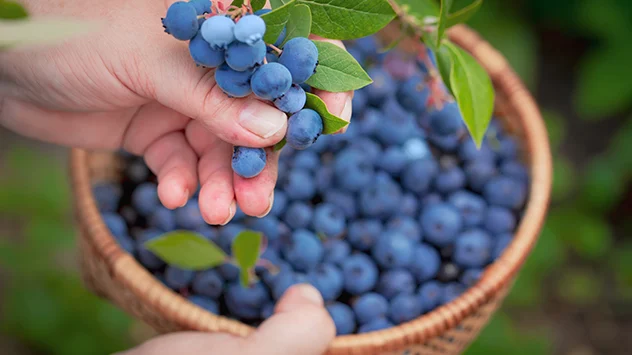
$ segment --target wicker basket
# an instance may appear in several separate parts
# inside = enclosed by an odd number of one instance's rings
[[[390,329],[361,335],[339,336],[330,344],[329,354],[458,354],[473,340],[502,302],[517,273],[536,241],[544,220],[549,198],[551,182],[551,158],[546,131],[537,106],[527,90],[502,56],[475,33],[464,26],[455,26],[449,33],[451,39],[474,55],[489,72],[497,92],[496,108],[501,117],[509,118],[504,121],[508,129],[521,139],[532,177],[528,205],[513,242],[501,257],[486,270],[481,280],[458,299],[410,322]],[[114,179],[120,170],[112,154],[73,150],[71,162],[75,209],[80,228],[79,244],[83,278],[92,291],[110,300],[134,316],[139,318],[161,333],[189,330],[230,333],[239,336],[246,336],[254,329],[235,320],[213,315],[195,306],[164,286],[130,256],[121,250],[101,220],[91,190],[93,181]]]

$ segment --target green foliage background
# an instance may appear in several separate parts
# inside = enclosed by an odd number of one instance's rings
[[[625,0],[542,0],[518,1],[486,0],[480,12],[469,23],[506,56],[536,96],[544,112],[554,152],[555,166],[553,201],[544,232],[503,307],[466,354],[623,354],[632,347],[626,336],[632,329],[632,188],[632,72],[629,68],[632,49],[629,39],[632,34],[632,2]],[[105,354],[124,349],[144,338],[143,328],[114,307],[92,295],[83,288],[77,271],[66,169],[63,161],[46,149],[27,143],[6,145],[8,133],[0,130],[0,347],[12,354]]]

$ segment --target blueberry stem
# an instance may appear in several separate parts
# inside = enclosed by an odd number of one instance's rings
[[[280,271],[278,267],[268,260],[264,259],[259,259],[256,264],[257,266],[262,267],[269,271],[270,273],[275,274],[279,272]]]
[[[267,46],[271,48],[276,52],[277,52],[278,55],[281,55],[283,51],[284,50],[279,49],[279,48],[272,44],[266,44]]]

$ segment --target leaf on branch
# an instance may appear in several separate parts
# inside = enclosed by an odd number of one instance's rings
[[[329,112],[325,102],[316,95],[310,93],[306,93],[307,99],[305,107],[313,110],[317,112],[321,117],[323,121],[323,135],[332,134],[339,131],[350,123],[341,118],[334,115]]]
[[[307,37],[311,34],[312,18],[311,12],[308,6],[300,4],[296,4],[290,12],[290,16],[287,23],[286,28],[286,37],[283,43],[283,45],[293,38],[300,37]]]
[[[264,36],[264,41],[267,43],[274,43],[277,39],[285,27],[287,23],[290,16],[290,11],[295,4],[296,0],[290,0],[285,3],[281,6],[265,14],[261,15],[261,18],[265,21],[266,25],[266,32]]]
[[[345,50],[329,42],[317,41],[313,41],[319,52],[319,63],[315,72],[306,83],[312,87],[331,92],[343,92],[359,89],[372,83],[372,80],[355,58]]]

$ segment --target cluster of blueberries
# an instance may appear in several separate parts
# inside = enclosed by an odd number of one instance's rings
[[[196,64],[204,67],[215,68],[215,82],[229,97],[245,97],[253,93],[261,99],[271,101],[280,110],[290,115],[288,123],[287,144],[296,149],[305,149],[315,142],[322,132],[323,126],[322,118],[316,111],[304,108],[306,101],[305,89],[310,90],[309,86],[304,84],[314,73],[318,64],[318,49],[309,39],[302,37],[292,38],[279,49],[287,37],[285,28],[272,46],[267,44],[263,40],[267,25],[260,16],[268,13],[270,9],[263,9],[252,13],[245,7],[232,14],[213,8],[211,0],[192,0],[188,2],[178,1],[171,5],[162,21],[165,31],[180,40],[189,40],[189,52]],[[261,148],[235,147],[232,162],[233,171],[242,177],[249,178],[257,176],[266,165],[266,151]]]
[[[209,311],[256,325],[272,314],[275,303],[292,284],[311,283],[322,293],[339,335],[375,331],[409,321],[455,299],[480,278],[485,268],[499,256],[511,241],[528,195],[529,174],[520,159],[518,142],[494,119],[479,150],[467,133],[455,103],[447,103],[440,109],[425,107],[428,96],[424,67],[395,51],[380,55],[374,38],[368,37],[349,44],[351,52],[369,68],[375,84],[356,92],[353,103],[354,116],[346,134],[322,136],[309,150],[284,149],[281,153],[273,210],[264,218],[249,217],[239,211],[230,223],[222,227],[209,226],[203,221],[195,196],[184,207],[171,211],[161,206],[158,200],[155,178],[139,158],[128,157],[126,172],[122,184],[99,184],[93,189],[105,221],[120,244],[167,286]],[[198,273],[168,265],[143,247],[144,242],[176,228],[197,231],[228,252],[234,237],[244,229],[262,231],[268,244],[261,258],[274,265],[278,272],[258,266],[256,272],[260,279],[249,288],[240,287],[237,268],[230,263]]]

